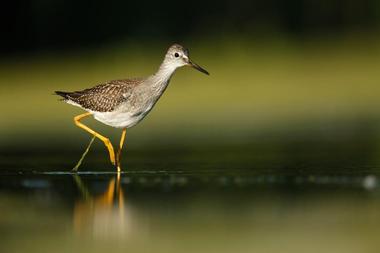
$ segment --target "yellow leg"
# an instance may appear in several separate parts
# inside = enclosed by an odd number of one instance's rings
[[[80,159],[72,170],[72,171],[76,171],[74,172],[78,171],[78,170],[82,163],[85,157],[89,151],[90,148],[96,137],[94,136],[93,136],[90,142],[85,151],[82,155]]]
[[[126,129],[125,127],[122,131],[122,133],[120,141],[119,148],[117,156],[116,165],[117,163],[117,171],[120,172],[121,170],[121,153],[125,139],[126,135]]]
[[[110,160],[113,165],[115,165],[115,155],[113,147],[109,139],[96,132],[80,122],[81,119],[90,115],[92,114],[88,112],[74,117],[74,123],[79,127],[90,133],[98,138],[103,141],[109,152]]]

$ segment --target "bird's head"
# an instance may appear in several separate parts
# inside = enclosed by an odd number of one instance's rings
[[[182,46],[178,44],[173,44],[168,50],[166,54],[165,59],[166,63],[176,68],[184,66],[189,66],[194,68],[201,72],[206,74],[209,75],[208,71],[207,71],[195,63],[191,61],[189,57],[189,53],[188,49],[187,49]]]

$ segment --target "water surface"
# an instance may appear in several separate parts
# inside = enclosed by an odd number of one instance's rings
[[[26,154],[22,156],[9,152],[3,154],[0,182],[0,252],[103,252],[107,250],[114,252],[318,252],[376,252],[380,246],[377,238],[380,225],[380,211],[379,170],[374,162],[361,160],[359,156],[352,156],[348,159],[342,159],[333,154],[300,152],[291,156],[283,154],[242,148],[238,149],[200,150],[175,150],[130,152],[124,159],[124,173],[117,175],[104,159],[103,152],[91,154],[78,175],[69,171],[79,155],[74,153]]]

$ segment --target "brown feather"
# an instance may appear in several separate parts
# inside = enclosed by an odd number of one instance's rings
[[[71,101],[79,105],[85,109],[98,112],[111,112],[119,105],[128,98],[129,95],[134,88],[136,86],[142,82],[142,79],[123,79],[121,80],[113,80],[106,83],[100,84],[94,87],[80,91],[68,92],[56,91],[56,94],[62,96],[65,101]]]

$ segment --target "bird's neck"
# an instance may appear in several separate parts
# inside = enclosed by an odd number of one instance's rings
[[[177,67],[172,65],[173,64],[169,64],[164,60],[162,64],[160,66],[157,72],[150,77],[153,88],[161,90],[161,89],[164,90],[168,84]]]

